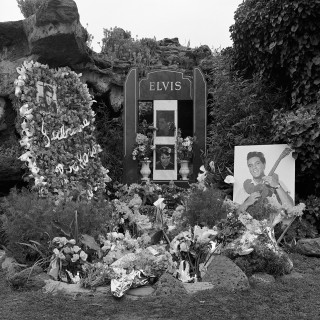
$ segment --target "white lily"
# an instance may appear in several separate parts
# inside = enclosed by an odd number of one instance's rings
[[[31,114],[33,110],[32,108],[29,108],[28,104],[24,104],[19,110],[20,114],[21,117],[25,117],[27,115]]]
[[[20,87],[18,86],[16,86],[15,89],[15,96],[19,97],[22,92]]]
[[[30,151],[28,151],[26,152],[19,157],[18,159],[22,161],[30,161],[31,158],[32,160],[33,156]]]
[[[33,134],[30,130],[26,128],[27,129],[23,129],[22,131],[22,135],[29,137],[32,137],[33,135]]]
[[[48,183],[43,181],[44,179],[44,177],[42,176],[37,176],[39,177],[35,177],[35,186],[40,185],[45,185]]]
[[[229,175],[224,179],[224,181],[225,183],[230,184],[234,184],[235,182],[235,178],[233,176]]]
[[[202,171],[202,173],[198,173],[197,181],[199,182],[203,182],[205,180],[207,172],[205,169],[206,168],[202,165],[200,168],[200,171]]]
[[[166,204],[164,202],[165,199],[163,198],[157,198],[159,199],[152,204],[161,210],[165,208]]]
[[[27,120],[26,122],[25,118],[21,124],[21,127],[22,129],[26,129],[28,125]]]
[[[23,63],[26,70],[31,70],[33,66],[33,60],[29,61],[31,62],[25,61],[23,62],[25,63]]]
[[[215,172],[215,165],[214,161],[211,161],[209,164],[210,169],[214,172]]]
[[[22,138],[19,142],[21,146],[25,146],[28,150],[29,149],[31,145],[30,142],[31,140],[26,136]]]
[[[39,173],[40,169],[34,165],[35,166],[32,166],[30,170],[31,170],[31,173],[35,176]]]

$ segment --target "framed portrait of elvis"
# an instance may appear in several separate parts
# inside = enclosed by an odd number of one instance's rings
[[[55,112],[56,114],[59,110],[59,109],[57,101],[57,96],[56,92],[57,90],[56,86],[46,83],[39,81],[37,81],[37,101],[41,103],[44,107],[46,111]]]
[[[242,205],[246,203],[250,203],[260,198],[263,191],[267,197],[271,197],[280,204],[285,203],[294,205],[295,181],[295,160],[292,156],[292,151],[287,144],[277,144],[273,145],[235,146],[234,169],[234,177],[235,179],[233,191],[233,201]]]
[[[153,180],[177,180],[177,161],[175,144],[176,146],[176,132],[175,128],[177,127],[177,100],[154,100],[154,117],[153,121],[157,129],[154,136],[154,143],[155,147],[153,159]]]

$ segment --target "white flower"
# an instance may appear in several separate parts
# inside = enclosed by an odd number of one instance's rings
[[[82,249],[80,247],[75,245],[74,247],[73,245],[73,251],[76,253],[80,251]]]
[[[45,185],[48,183],[43,181],[45,178],[42,176],[38,176],[40,177],[35,177],[35,186],[40,185]]]
[[[234,184],[235,182],[235,180],[233,176],[229,175],[224,179],[224,181],[225,183],[230,184]]]
[[[164,202],[165,199],[163,198],[159,198],[158,200],[153,203],[153,205],[162,210],[163,209],[165,208],[166,204]]]
[[[76,240],[74,239],[72,239],[67,242],[73,245],[77,244],[76,243]]]
[[[73,254],[73,257],[71,259],[72,262],[75,262],[79,260],[79,254]]]
[[[58,256],[58,258],[60,258],[62,260],[66,259],[65,258],[65,256],[61,251]]]
[[[88,256],[84,251],[81,251],[80,254],[80,258],[84,261],[86,261]]]

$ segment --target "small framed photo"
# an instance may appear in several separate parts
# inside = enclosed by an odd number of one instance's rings
[[[57,112],[58,110],[57,97],[56,90],[57,92],[56,86],[46,83],[39,81],[37,83],[37,101],[44,105],[45,109],[52,112]]]
[[[159,144],[155,146],[155,154],[154,161],[153,180],[177,180],[177,168],[176,161],[175,144]]]
[[[156,126],[158,130],[156,132],[156,136],[171,137],[173,137],[175,133],[175,120],[174,115],[175,111],[171,110],[157,110],[156,113]]]

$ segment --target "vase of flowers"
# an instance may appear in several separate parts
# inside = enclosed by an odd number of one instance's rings
[[[137,133],[136,137],[136,141],[132,154],[133,160],[137,160],[141,164],[141,168],[140,172],[142,176],[142,180],[144,181],[148,181],[149,179],[149,175],[151,174],[150,165],[152,158],[154,148],[153,143],[153,138],[152,134],[150,134],[146,135],[141,133]]]
[[[180,164],[180,168],[179,172],[182,178],[182,180],[188,180],[188,176],[190,172],[189,166],[189,162],[190,162],[193,156],[193,147],[196,140],[196,139],[197,138],[188,136],[184,138],[183,138],[181,134],[181,129],[178,129],[177,136],[176,146],[177,150],[177,157],[178,161]]]

